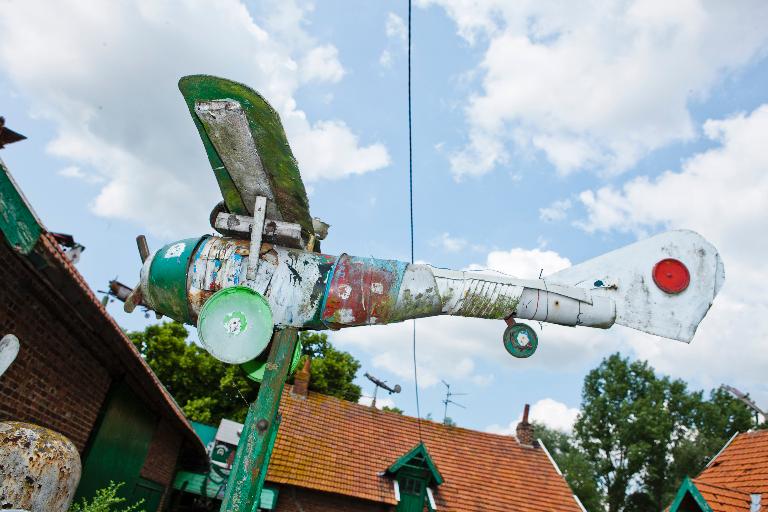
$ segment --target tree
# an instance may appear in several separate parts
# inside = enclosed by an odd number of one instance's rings
[[[596,511],[603,509],[601,496],[595,477],[596,473],[594,464],[588,458],[576,443],[572,436],[563,432],[551,429],[540,423],[533,422],[534,438],[541,440],[559,467],[572,490],[578,497],[587,510]]]
[[[384,406],[383,405],[382,410],[383,411],[391,412],[396,414],[403,415],[404,411],[401,409],[397,407],[393,406],[392,407],[388,406]]]
[[[361,387],[353,383],[361,364],[348,352],[338,350],[328,341],[327,334],[305,331],[300,333],[300,340],[302,344],[302,350],[307,357],[312,357],[311,374],[309,385],[309,389],[316,392],[340,398],[348,401],[356,402],[360,399],[362,392]]]
[[[149,365],[180,406],[189,419],[203,423],[216,424],[223,418],[244,422],[250,402],[255,401],[258,391],[258,384],[248,379],[238,365],[230,365],[217,360],[196,344],[189,342],[187,329],[177,321],[148,326],[144,331],[131,332],[127,334]],[[323,334],[301,332],[300,338],[305,353],[315,355],[309,389],[357,402],[360,395],[360,388],[352,383],[361,364],[349,354],[335,349]]]
[[[609,512],[661,510],[671,501],[683,478],[697,474],[708,460],[734,432],[751,428],[751,418],[745,407],[719,389],[711,392],[707,401],[702,393],[689,391],[685,382],[657,375],[646,361],[629,361],[614,353],[586,376],[582,392],[581,412],[574,428],[576,444],[593,466],[595,480]]]

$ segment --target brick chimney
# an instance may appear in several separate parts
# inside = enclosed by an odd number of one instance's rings
[[[304,397],[307,397],[308,393],[308,387],[310,379],[311,358],[307,357],[301,369],[295,374],[292,394]]]
[[[516,436],[520,444],[527,447],[532,447],[534,442],[534,437],[533,426],[528,420],[530,406],[529,404],[525,404],[523,416],[522,420],[518,424],[516,428]]]

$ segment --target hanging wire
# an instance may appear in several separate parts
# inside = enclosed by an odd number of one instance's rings
[[[411,81],[411,37],[412,1],[408,0],[408,105],[408,139],[409,161],[409,196],[410,218],[410,248],[411,264],[415,262],[414,255],[414,220],[413,197],[413,161],[412,138],[412,104]],[[412,320],[413,331],[412,344],[413,368],[418,430],[419,436],[419,440],[423,441],[422,435],[418,380],[416,349],[416,319]]]

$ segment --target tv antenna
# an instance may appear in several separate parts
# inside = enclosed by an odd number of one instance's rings
[[[741,391],[734,387],[723,384],[721,388],[730,393],[736,398],[745,404],[754,413],[756,426],[759,424],[759,415],[762,415],[764,419],[768,419],[768,413],[762,409],[750,398],[748,394]]]
[[[373,398],[371,406],[375,408],[378,388],[382,388],[389,392],[390,395],[394,393],[400,393],[401,389],[401,386],[397,384],[393,387],[388,386],[385,381],[381,380],[367,373],[363,375],[372,382],[374,383],[375,387]]]
[[[461,408],[465,409],[467,407],[451,399],[451,397],[456,396],[460,396],[467,395],[467,393],[457,393],[451,392],[450,388],[450,384],[443,380],[440,381],[446,386],[446,394],[445,398],[442,402],[444,405],[444,414],[443,423],[445,424],[448,417],[447,416],[448,405],[451,404],[455,405]]]

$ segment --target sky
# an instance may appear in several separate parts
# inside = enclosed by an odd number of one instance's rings
[[[490,268],[521,277],[545,275],[671,228],[696,229],[719,249],[726,267],[726,283],[690,346],[619,327],[606,331],[535,324],[540,348],[530,359],[513,359],[502,347],[503,322],[444,317],[417,321],[417,352],[421,414],[441,421],[446,380],[464,408],[451,406],[448,414],[462,427],[511,434],[526,402],[532,404],[532,418],[567,432],[576,418],[584,375],[612,352],[647,361],[659,372],[688,381],[692,389],[710,389],[724,383],[740,388],[768,408],[768,259],[768,29],[768,4],[762,0],[729,2],[643,0],[527,1],[415,0],[412,13],[413,167],[415,259],[449,268]],[[409,261],[407,89],[407,2],[356,1],[123,0],[119,2],[0,0],[0,111],[11,128],[29,137],[0,154],[49,230],[71,234],[87,248],[77,266],[94,290],[103,290],[112,277],[133,285],[140,265],[134,238],[143,232],[154,249],[171,241],[211,232],[207,215],[220,197],[203,149],[176,84],[181,75],[206,73],[244,82],[262,93],[279,112],[308,190],[312,214],[332,224],[323,251]],[[416,415],[410,323],[342,330],[330,334],[332,342],[362,361],[359,383],[368,396],[373,390],[363,371],[402,387],[402,393],[377,400]],[[140,329],[155,319],[125,314],[120,303],[109,304],[109,311],[126,329]]]

